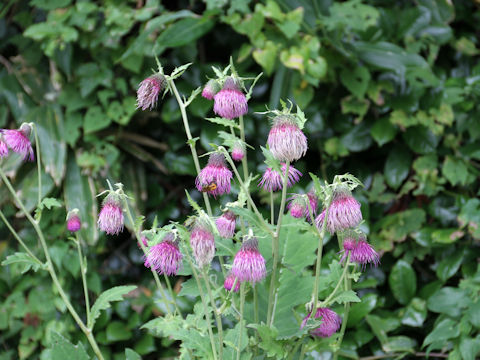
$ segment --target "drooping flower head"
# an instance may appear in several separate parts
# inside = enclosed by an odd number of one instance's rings
[[[164,274],[168,276],[175,275],[181,269],[182,263],[182,255],[180,251],[174,234],[168,233],[160,243],[150,247],[144,263],[146,267],[152,268],[160,274]]]
[[[308,192],[306,196],[302,194],[294,194],[289,200],[287,207],[290,211],[291,215],[296,218],[306,218],[309,222],[310,218],[309,205],[312,210],[312,214],[315,215],[318,204],[318,199],[313,190]]]
[[[97,223],[100,230],[105,232],[111,235],[116,235],[123,231],[124,223],[124,218],[121,200],[119,196],[115,192],[110,192],[104,199],[102,208],[99,214]]]
[[[341,250],[342,256],[340,262],[342,263],[347,259],[348,255],[352,253],[356,246],[357,245],[357,241],[355,237],[351,236],[346,236],[343,241],[343,250]]]
[[[202,97],[203,97],[209,100],[212,100],[217,93],[218,93],[220,89],[220,85],[219,84],[216,80],[212,79],[207,82],[202,91]]]
[[[231,187],[232,171],[227,166],[224,155],[220,153],[212,153],[209,158],[207,166],[201,170],[200,174],[196,178],[195,184],[198,191],[207,192],[215,197],[230,192]]]
[[[4,129],[1,130],[5,144],[14,152],[20,154],[23,158],[23,160],[34,161],[34,155],[31,143],[29,138],[31,133],[31,126],[24,122],[18,130]],[[4,146],[2,152],[6,157],[5,150]]]
[[[68,212],[66,222],[67,220],[67,230],[71,232],[76,232],[80,230],[81,228],[81,223],[79,215],[79,211],[78,209],[74,209]]]
[[[332,233],[356,227],[362,221],[362,214],[360,208],[360,203],[353,197],[351,193],[345,186],[335,191],[328,213],[327,225],[327,230]],[[321,214],[315,219],[318,227],[322,226],[326,211],[324,209]]]
[[[307,150],[307,139],[298,125],[295,116],[291,115],[278,115],[273,120],[273,125],[269,133],[267,142],[274,157],[278,160],[284,162],[288,161],[292,162],[299,159],[304,156]]]
[[[286,169],[286,164],[282,162],[281,166],[282,174],[275,170],[271,168],[267,168],[264,174],[257,185],[267,191],[277,191],[282,190],[283,186],[283,177],[285,173]],[[290,165],[288,171],[287,189],[291,187],[299,180],[302,175],[302,173]]]
[[[190,244],[192,248],[193,254],[197,264],[200,268],[210,264],[215,254],[215,245],[214,236],[212,232],[208,223],[202,219],[198,219],[195,223],[192,229],[190,236]]]
[[[320,326],[310,332],[314,336],[322,337],[326,338],[329,337],[339,329],[341,325],[342,321],[339,315],[332,310],[328,308],[318,308],[315,314],[314,318],[316,319],[320,318],[322,322]],[[310,317],[310,313],[302,322],[301,329],[305,326],[307,322]]]
[[[245,94],[241,91],[233,78],[227,77],[222,88],[219,92],[214,95],[214,112],[218,115],[224,118],[230,119],[234,119],[244,115],[248,112],[248,107],[247,100]]]
[[[258,250],[258,240],[255,238],[251,238],[244,241],[241,248],[235,256],[232,268],[232,275],[237,278],[240,282],[249,281],[253,284],[263,280],[266,275],[266,271],[265,260]]]
[[[224,284],[224,288],[228,291],[238,292],[240,288],[240,282],[237,278],[237,280],[230,272],[225,279]],[[235,284],[235,287],[232,286]]]
[[[142,81],[139,85],[137,92],[137,108],[141,108],[142,110],[153,109],[156,104],[158,100],[159,95],[164,88],[166,82],[165,78],[162,74],[158,73],[147,78]]]
[[[0,158],[3,158],[8,156],[9,151],[8,146],[4,140],[2,135],[0,135]]]
[[[221,215],[221,216],[216,219],[216,223],[217,229],[220,235],[224,238],[232,238],[235,232],[236,222],[236,216],[232,211],[228,210]]]
[[[359,239],[355,247],[352,251],[351,260],[361,265],[364,270],[366,266],[369,262],[376,267],[380,262],[378,253],[376,252],[370,244],[363,239]]]
[[[241,141],[236,141],[233,146],[232,149],[231,153],[232,159],[236,161],[240,161],[244,158],[245,154],[246,151],[245,146]]]

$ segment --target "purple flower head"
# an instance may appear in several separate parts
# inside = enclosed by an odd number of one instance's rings
[[[205,224],[201,221],[197,220],[197,221],[192,230],[190,236],[190,242],[193,252],[194,257],[198,266],[203,267],[210,264],[215,254],[215,245],[214,236],[208,225]]]
[[[175,236],[171,233],[168,233],[160,243],[150,247],[144,263],[146,267],[152,268],[160,274],[164,274],[168,276],[177,274],[182,265],[182,255],[179,249],[178,244],[175,240]]]
[[[213,100],[214,96],[219,92],[220,88],[220,86],[216,80],[211,79],[207,82],[202,91],[202,97],[203,97],[209,100]]]
[[[283,181],[282,174],[275,170],[271,168],[267,168],[258,185],[260,187],[267,191],[275,191],[282,190],[283,186]],[[288,173],[287,188],[292,187],[299,180],[302,175],[302,173],[290,165]],[[282,163],[281,166],[282,173],[285,174],[286,168],[286,164]]]
[[[342,255],[340,262],[343,263],[347,258],[350,253],[355,249],[356,245],[356,239],[350,236],[348,236],[344,238],[343,243],[343,250],[341,251]]]
[[[11,130],[7,129],[1,131],[3,135],[3,140],[8,147],[14,152],[20,154],[23,158],[23,160],[34,161],[34,155],[31,143],[29,138],[31,131],[31,126],[25,123],[17,130]],[[5,150],[4,146],[2,152],[6,157]]]
[[[372,246],[363,239],[359,239],[351,253],[351,261],[359,264],[364,269],[369,262],[377,267],[380,262],[378,253],[374,250]]]
[[[124,218],[121,201],[118,196],[112,192],[107,195],[103,202],[102,208],[99,214],[97,223],[100,230],[105,232],[111,235],[117,235],[123,230],[124,224]]]
[[[3,158],[8,156],[9,151],[8,146],[4,140],[3,141],[3,137],[0,137],[0,158]]]
[[[240,142],[238,141],[233,145],[231,155],[233,160],[237,161],[241,161],[244,158],[245,154],[245,146]]]
[[[137,92],[137,108],[141,108],[142,110],[153,109],[157,102],[160,93],[165,87],[166,80],[162,74],[156,74],[143,80],[139,85]]]
[[[227,167],[224,155],[220,153],[212,153],[209,158],[207,166],[201,170],[200,174],[196,178],[195,184],[198,191],[207,192],[215,197],[230,192],[231,187],[232,171]]]
[[[74,209],[70,211],[69,211],[67,215],[67,230],[71,232],[76,232],[80,230],[81,228],[81,223],[80,218],[78,214],[78,209]]]
[[[232,268],[232,275],[237,278],[240,282],[249,281],[253,284],[264,279],[266,275],[266,271],[265,260],[258,250],[258,242],[256,238],[250,238],[243,243],[241,248],[235,256]]]
[[[231,273],[226,276],[224,283],[224,288],[228,291],[238,292],[240,288],[240,281],[237,279],[235,283],[235,279],[236,279]],[[233,289],[233,285],[235,284],[235,286]]]
[[[231,211],[229,210],[225,212],[216,220],[216,224],[219,234],[224,238],[232,238],[235,232],[236,222],[236,215]]]
[[[329,337],[339,329],[341,325],[342,321],[339,315],[332,310],[328,308],[318,308],[314,317],[316,319],[321,318],[322,323],[319,327],[311,331],[312,336],[322,337],[326,338]],[[302,322],[301,329],[305,326],[310,317],[310,313]]]
[[[306,212],[308,212],[308,208],[307,208],[305,200],[303,196],[298,194],[295,194],[290,200],[288,204],[287,205],[287,209],[289,209],[291,216],[295,217],[296,218],[300,218],[304,217]]]
[[[277,160],[285,162],[288,161],[292,162],[299,159],[304,156],[307,150],[307,139],[297,124],[294,117],[290,115],[279,115],[274,118],[272,127],[269,133],[267,142],[273,155]]]
[[[236,84],[234,78],[228,77],[225,81],[222,89],[218,93],[214,95],[214,112],[218,115],[224,118],[231,119],[237,118],[244,115],[248,112],[248,106],[246,97]]]
[[[352,196],[350,191],[346,189],[342,189],[336,192],[335,193],[328,212],[327,229],[332,235],[335,232],[344,230],[355,227],[362,221],[362,214],[360,208],[360,203]],[[325,215],[325,210],[323,210],[321,214],[317,217],[316,222],[318,227],[322,226]]]

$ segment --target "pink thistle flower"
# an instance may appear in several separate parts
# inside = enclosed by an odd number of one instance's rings
[[[233,276],[232,274],[228,274],[224,282],[224,288],[228,291],[238,292],[240,288],[240,281]],[[235,284],[235,286],[233,289],[233,285]]]
[[[212,79],[207,82],[202,91],[202,97],[203,97],[209,100],[213,100],[214,96],[219,92],[220,88],[219,83],[215,80]]]
[[[9,150],[7,145],[3,139],[4,138],[0,137],[0,158],[3,158],[8,156]]]
[[[190,242],[193,252],[194,257],[198,266],[203,267],[210,264],[215,254],[215,245],[214,236],[207,225],[203,224],[198,220],[194,226],[190,235]]]
[[[342,190],[335,193],[328,212],[327,229],[331,234],[338,231],[356,227],[361,221],[363,217],[360,208],[360,204],[351,194],[349,190]],[[323,210],[321,214],[316,219],[316,223],[318,227],[322,226],[325,215],[325,210]]]
[[[137,92],[137,108],[141,108],[142,110],[153,109],[157,102],[160,93],[165,87],[165,80],[164,76],[160,74],[156,74],[145,79],[140,83]]]
[[[170,233],[165,236],[161,242],[149,248],[149,251],[145,259],[144,265],[149,268],[152,268],[160,274],[164,274],[168,276],[176,275],[182,266],[182,255],[173,234]]]
[[[67,217],[67,230],[71,232],[76,232],[80,230],[81,228],[81,222],[79,217],[77,213],[69,213]]]
[[[346,237],[343,242],[343,250],[341,251],[342,255],[340,262],[341,263],[343,263],[347,258],[350,253],[355,249],[356,245],[356,239],[355,239],[351,237]]]
[[[299,159],[304,156],[307,150],[307,139],[295,121],[295,117],[288,115],[281,115],[274,118],[273,122],[274,122],[268,136],[267,142],[273,155],[277,160],[285,162],[287,161],[292,162]]]
[[[265,260],[258,250],[258,242],[256,238],[252,238],[245,241],[240,249],[235,256],[232,268],[232,275],[237,278],[240,282],[249,281],[253,284],[264,279],[266,275],[266,271]]]
[[[225,212],[216,220],[216,224],[219,234],[224,238],[232,238],[235,232],[236,222],[236,215],[231,211],[229,210]]]
[[[283,179],[281,174],[277,171],[271,168],[267,168],[258,185],[260,187],[267,191],[275,191],[282,190],[283,186]],[[299,180],[302,175],[302,173],[290,165],[288,173],[287,188],[292,187]],[[286,164],[282,163],[281,169],[284,176],[286,169]]]
[[[215,197],[230,192],[231,188],[232,171],[227,167],[224,155],[220,153],[212,153],[209,158],[207,166],[201,170],[200,174],[196,178],[195,184],[198,191],[207,192]]]
[[[34,155],[31,143],[29,138],[31,131],[31,126],[25,123],[21,125],[20,130],[11,130],[7,129],[2,131],[4,141],[8,147],[14,152],[19,154],[23,156],[23,160],[34,161]]]
[[[105,199],[103,203],[103,206],[100,212],[97,223],[100,230],[105,232],[108,234],[113,235],[113,234],[117,235],[123,230],[124,224],[124,218],[121,201],[114,193],[110,193]]]
[[[225,81],[222,89],[218,93],[214,95],[214,112],[218,115],[224,118],[231,119],[237,118],[244,115],[248,112],[248,106],[246,96],[240,91],[233,78],[229,77]]]
[[[309,210],[306,207],[305,201],[303,197],[301,195],[295,194],[290,200],[288,204],[287,205],[287,209],[289,209],[291,216],[295,217],[296,218],[301,218],[305,216],[305,212]]]
[[[339,329],[341,325],[342,321],[339,315],[332,310],[328,308],[318,308],[314,317],[316,319],[320,318],[322,320],[322,324],[317,328],[311,331],[312,336],[323,337],[325,338],[329,337]],[[303,328],[306,324],[311,315],[310,314],[302,321],[301,328]]]
[[[360,239],[356,244],[354,249],[351,250],[351,258],[352,262],[358,263],[364,270],[368,262],[372,264],[376,267],[380,262],[378,253],[374,250],[372,246],[365,241],[364,239]],[[344,247],[345,249],[345,244]]]
[[[233,160],[237,161],[241,161],[244,158],[245,154],[245,147],[241,142],[237,141],[234,145],[232,149],[231,155]]]

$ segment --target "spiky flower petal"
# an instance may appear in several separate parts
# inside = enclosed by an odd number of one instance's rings
[[[0,158],[3,158],[8,156],[9,151],[8,146],[5,141],[4,141],[2,137],[0,137]]]
[[[267,168],[264,174],[257,185],[267,191],[275,191],[282,190],[283,186],[283,177],[285,173],[286,169],[286,164],[282,162],[281,166],[282,174],[275,170],[271,168]],[[290,164],[288,173],[287,188],[292,187],[299,180],[302,175],[303,174],[291,165]]]
[[[234,119],[244,115],[248,112],[248,106],[246,97],[236,84],[234,79],[230,77],[225,80],[223,88],[214,96],[214,112],[218,115],[224,118],[230,119]]]
[[[220,87],[217,81],[213,79],[210,79],[204,87],[202,91],[202,97],[203,97],[209,100],[212,100],[216,94],[217,94],[220,89]]]
[[[266,271],[265,260],[258,250],[258,242],[256,238],[252,238],[245,241],[240,249],[235,256],[232,268],[232,275],[237,278],[240,282],[249,281],[253,284],[264,279],[266,275]]]
[[[307,138],[300,129],[294,119],[292,115],[280,115],[274,118],[274,123],[269,133],[267,142],[274,157],[278,160],[284,162],[288,161],[292,162],[299,159],[304,156],[307,150]]]
[[[97,223],[100,230],[105,232],[111,235],[116,235],[123,231],[124,223],[124,218],[121,201],[118,198],[114,193],[110,193],[105,199],[103,203],[103,206],[99,214]]]
[[[237,278],[237,280],[230,272],[225,279],[224,284],[224,288],[228,291],[238,292],[240,288],[240,282]],[[232,286],[235,284],[235,287]]]
[[[29,138],[31,131],[31,125],[24,123],[18,130],[4,129],[1,130],[3,137],[3,139],[7,146],[14,152],[20,154],[23,158],[23,160],[34,161],[34,155],[31,143]],[[3,153],[5,154],[5,149],[3,149]]]
[[[193,251],[193,255],[195,259],[198,266],[203,267],[210,264],[215,254],[215,243],[213,234],[207,225],[202,223],[201,221],[197,221],[192,230],[190,236],[190,243]]]
[[[145,79],[140,83],[137,92],[137,108],[141,108],[142,110],[153,109],[157,103],[159,95],[165,87],[165,83],[166,81],[163,75],[159,74],[156,74]]]
[[[332,234],[336,232],[356,227],[362,221],[362,214],[360,208],[360,203],[351,195],[350,191],[342,190],[335,193],[328,212],[327,229]],[[325,215],[325,210],[323,210],[321,214],[316,218],[316,223],[318,227],[322,226]]]
[[[164,274],[168,276],[172,275],[176,275],[181,268],[182,264],[182,255],[173,234],[167,234],[161,242],[149,248],[149,251],[145,259],[144,266],[152,268],[160,274]]]
[[[377,267],[380,262],[378,253],[374,250],[372,246],[362,239],[360,239],[356,244],[355,248],[352,251],[351,260],[361,265],[364,270],[365,266],[369,263]]]
[[[232,238],[235,232],[236,222],[236,215],[231,211],[229,210],[225,212],[216,220],[216,225],[220,235],[224,238]]]
[[[310,332],[313,336],[323,337],[325,338],[329,337],[339,329],[341,325],[342,321],[339,315],[332,310],[328,308],[318,308],[315,314],[314,318],[316,319],[321,318],[322,323],[319,327],[315,329]],[[305,326],[307,322],[310,317],[310,313],[302,322],[301,329]]]
[[[230,192],[231,186],[231,180],[233,176],[232,171],[227,167],[224,155],[220,153],[214,153],[210,155],[207,166],[201,170],[200,174],[197,177],[195,182],[196,188],[200,191],[205,191],[215,197]]]

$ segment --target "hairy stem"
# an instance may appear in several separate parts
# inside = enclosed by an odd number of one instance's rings
[[[77,249],[79,260],[83,287],[84,291],[85,305],[87,321],[87,325],[91,323],[90,314],[90,306],[86,276],[87,268],[82,254],[81,245],[80,239],[78,235],[78,232],[76,232],[76,241]]]
[[[183,315],[182,314],[176,300],[176,297],[171,285],[170,281],[167,275],[165,273],[164,275],[165,282],[167,285],[167,287],[172,299],[172,301],[178,314],[181,315]]]
[[[274,223],[275,211],[274,205],[273,192],[274,191],[270,190],[270,201],[271,219],[271,224],[273,227]]]
[[[223,357],[223,329],[222,320],[215,303],[215,300],[212,293],[208,277],[208,274],[206,268],[202,270],[207,289],[207,290],[215,317],[218,331],[219,343],[219,358],[222,359]]]
[[[348,318],[350,307],[350,302],[346,302],[344,308],[344,314],[340,331],[339,336],[337,341],[337,345],[338,347],[334,354],[334,360],[337,360],[345,332],[348,320]],[[351,279],[348,277],[344,277],[344,280],[345,288],[347,291],[351,289]],[[348,261],[350,257],[350,253],[349,255],[346,266],[348,263]]]
[[[39,207],[42,200],[42,189],[41,168],[41,154],[39,146],[39,142],[38,137],[37,128],[35,124],[33,124],[34,133],[36,150],[37,166],[38,186],[38,200],[37,207]]]
[[[344,269],[339,280],[338,281],[334,289],[326,299],[318,306],[323,307],[329,306],[328,305],[331,300],[335,295],[340,287],[340,286],[343,282],[345,286],[345,290],[349,290],[346,285],[347,279],[346,275],[348,270],[348,267],[350,263],[350,256],[351,254],[349,253],[345,264]]]
[[[245,154],[243,158],[242,159],[243,176],[243,180],[246,180],[248,177],[248,168],[247,155],[247,151],[245,151]],[[243,143],[245,144],[245,130],[243,116],[240,116],[239,118],[240,132],[240,136]]]
[[[240,359],[241,351],[243,327],[244,327],[244,320],[243,316],[244,312],[245,296],[245,283],[241,283],[240,290],[240,323],[239,327],[240,331],[238,338],[238,342],[237,355],[236,359],[238,360]]]

